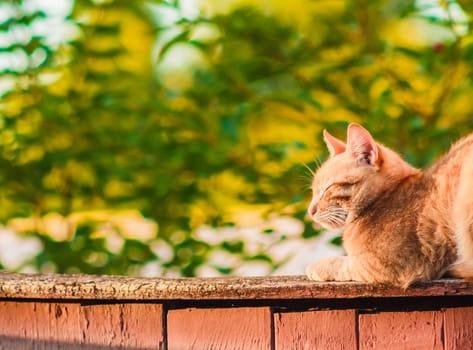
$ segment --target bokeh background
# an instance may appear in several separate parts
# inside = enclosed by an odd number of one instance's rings
[[[311,171],[327,156],[320,136],[324,127],[343,139],[348,122],[361,122],[381,142],[394,149],[416,166],[426,167],[457,138],[473,130],[473,42],[472,25],[473,1],[469,0],[180,0],[1,0],[0,9],[0,267],[8,271],[117,274],[152,276],[185,276],[303,274],[305,264],[321,255],[340,254],[338,233],[318,230],[304,215],[310,196]]]

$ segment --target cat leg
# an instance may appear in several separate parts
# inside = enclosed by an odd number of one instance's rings
[[[324,258],[309,265],[306,269],[306,275],[310,280],[319,281],[338,281],[342,282],[351,281],[371,283],[395,285],[405,289],[417,280],[417,276],[403,273],[403,269],[387,269],[376,256],[370,255],[364,255],[362,256],[343,256]]]
[[[310,280],[319,281],[358,281],[362,282],[365,281],[357,270],[359,267],[355,257],[345,256],[338,256],[336,257],[330,257],[322,259],[309,265],[306,269],[306,275]]]
[[[465,279],[471,281],[473,281],[473,260],[470,260],[466,261],[460,261],[453,264],[449,266],[447,272],[446,271],[446,276],[457,278]]]
[[[454,200],[453,209],[453,217],[455,228],[455,233],[457,246],[458,262],[468,262],[472,266],[473,256],[473,162],[465,162],[462,167],[459,179],[459,184],[456,197]]]

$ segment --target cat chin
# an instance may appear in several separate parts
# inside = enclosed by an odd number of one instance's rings
[[[333,225],[326,223],[315,222],[315,228],[318,229],[336,230],[342,229],[345,228],[346,224],[345,223],[340,225]]]

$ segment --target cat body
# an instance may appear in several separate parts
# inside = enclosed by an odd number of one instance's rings
[[[308,212],[315,221],[328,228],[343,228],[343,244],[348,256],[326,258],[309,265],[306,272],[310,279],[321,281],[355,281],[388,284],[406,288],[416,281],[427,281],[441,277],[447,272],[456,277],[473,278],[473,134],[457,142],[446,155],[425,171],[421,171],[412,167],[393,151],[375,142],[369,132],[357,124],[350,124],[346,144],[324,131],[324,139],[330,151],[330,157],[315,174],[312,186],[313,196]]]

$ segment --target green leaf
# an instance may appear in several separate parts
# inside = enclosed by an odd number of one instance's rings
[[[338,237],[335,237],[329,241],[330,243],[331,244],[335,246],[342,246],[342,237],[340,236],[336,236]]]

